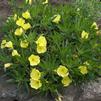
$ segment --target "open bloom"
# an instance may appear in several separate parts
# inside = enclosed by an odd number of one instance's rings
[[[47,42],[46,38],[42,35],[41,35],[36,42],[37,46],[37,51],[40,55],[40,53],[45,53],[47,50],[46,46],[47,48]]]
[[[36,80],[30,79],[30,85],[32,88],[37,90],[38,89],[42,86],[41,80]]]
[[[84,75],[88,73],[87,67],[85,66],[79,66],[79,68],[80,72]]]
[[[17,36],[21,36],[23,33],[23,29],[21,28],[17,28],[15,31],[15,35]]]
[[[30,19],[31,17],[31,16],[28,10],[26,12],[22,13],[22,16],[26,19]]]
[[[40,55],[40,53],[45,53],[47,50],[46,46],[37,46],[37,51]]]
[[[51,21],[57,24],[61,21],[61,15],[57,14],[56,16],[55,14],[53,18],[55,18]]]
[[[37,55],[32,54],[28,59],[30,63],[31,66],[35,66],[39,64],[40,62],[40,57]]]
[[[27,23],[23,24],[22,28],[25,30],[27,30],[31,28],[31,27],[30,23]]]
[[[63,77],[62,81],[61,81],[64,86],[69,86],[72,81],[68,76],[64,77]]]
[[[41,74],[39,70],[34,68],[34,70],[33,68],[30,75],[31,79],[35,80],[39,80],[41,76]]]
[[[57,70],[57,74],[62,77],[65,77],[69,75],[69,73],[68,69],[64,66],[60,65]]]
[[[82,39],[88,39],[89,35],[89,33],[84,31],[82,31],[81,36]]]
[[[6,41],[5,47],[9,48],[13,48],[13,44],[12,41],[8,41],[7,43]]]
[[[5,46],[7,42],[6,40],[2,40],[1,45],[1,49],[5,48]]]
[[[26,21],[22,18],[19,18],[16,22],[17,25],[23,27],[23,26],[25,22]]]
[[[26,40],[24,40],[20,42],[21,49],[22,48],[27,48],[29,44],[30,43]]]
[[[48,0],[46,0],[41,4],[48,4]]]
[[[17,50],[13,50],[12,52],[12,56],[20,56],[20,55]]]
[[[42,35],[41,35],[36,42],[37,45],[40,46],[46,46],[47,45],[47,41],[45,37]]]
[[[94,21],[91,27],[95,29],[96,30],[98,30],[99,29],[97,23],[95,22]]]

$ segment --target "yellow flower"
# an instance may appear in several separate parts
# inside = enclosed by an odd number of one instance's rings
[[[15,13],[13,18],[15,22],[17,19],[17,14],[16,15]]]
[[[40,57],[37,55],[32,54],[28,59],[30,63],[31,66],[35,66],[39,64],[40,62]]]
[[[61,21],[61,15],[57,14],[58,15],[54,15],[54,19],[51,21],[57,24]]]
[[[61,80],[63,81],[61,81],[64,86],[69,86],[72,81],[68,76],[65,77]]]
[[[81,36],[82,39],[88,39],[89,35],[90,34],[84,31],[82,31]]]
[[[48,0],[46,0],[41,4],[48,4]]]
[[[37,44],[37,51],[40,55],[40,53],[45,53],[47,50],[46,46],[38,46]]]
[[[27,48],[29,44],[30,43],[26,40],[22,41],[20,43],[21,48]]]
[[[65,77],[69,75],[69,73],[68,69],[64,66],[60,65],[57,70],[57,74],[62,77]]]
[[[9,42],[6,42],[5,47],[9,48],[13,48],[13,43],[11,41],[7,41]]]
[[[91,28],[95,28],[93,29],[98,30],[99,29],[97,24],[98,23],[94,22],[91,27]]]
[[[42,35],[41,35],[36,42],[37,45],[40,46],[46,46],[47,45],[47,41],[45,37]]]
[[[27,2],[30,6],[32,4],[32,0],[26,0],[26,4]]]
[[[45,53],[47,50],[46,46],[47,48],[47,42],[46,38],[42,35],[41,35],[36,42],[37,46],[37,51],[40,55],[40,53]]]
[[[5,69],[11,67],[12,63],[8,63],[4,64],[4,67]]]
[[[5,48],[5,46],[7,42],[6,40],[2,40],[1,45],[1,49]]]
[[[79,66],[79,68],[80,72],[84,75],[88,73],[87,67],[85,66]]]
[[[26,12],[22,13],[22,16],[26,19],[30,19],[31,17],[31,16],[28,10]]]
[[[39,80],[41,76],[41,75],[40,71],[34,68],[34,70],[33,68],[30,75],[31,79],[35,80]]]
[[[23,29],[21,28],[17,28],[15,31],[15,35],[17,36],[21,36],[23,33]]]
[[[25,22],[26,21],[22,18],[19,18],[16,22],[17,25],[23,27],[23,26]]]
[[[12,56],[20,56],[20,55],[17,50],[13,50],[12,52]]]
[[[25,23],[27,24],[23,24],[23,26],[22,26],[24,30],[27,30],[31,28],[31,27],[30,23]]]
[[[30,85],[32,88],[37,90],[38,89],[42,86],[42,84],[40,80],[36,80],[30,79]]]

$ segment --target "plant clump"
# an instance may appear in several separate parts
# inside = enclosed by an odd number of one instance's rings
[[[97,20],[95,16],[91,11],[92,11],[92,7],[90,8],[87,4],[85,8],[82,4],[86,2],[77,2],[69,4],[62,4],[54,6],[51,5],[48,0],[44,1],[45,0],[38,0],[33,2],[30,0],[26,0],[22,7],[18,8],[14,11],[14,15],[11,15],[8,19],[3,28],[4,36],[2,39],[1,44],[0,55],[1,67],[4,67],[5,71],[13,80],[13,81],[19,85],[27,86],[30,89],[34,90],[38,90],[42,92],[46,92],[46,94],[49,90],[51,93],[55,93],[63,88],[73,84],[80,84],[85,82],[89,80],[92,80],[99,76],[101,72],[101,30],[98,25],[96,21]],[[90,2],[93,6],[97,5],[97,1],[92,3],[93,0]]]

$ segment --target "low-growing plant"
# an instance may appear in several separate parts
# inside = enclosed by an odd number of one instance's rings
[[[97,8],[100,3],[94,0],[90,0],[88,4],[82,0],[77,1],[70,4],[51,5],[47,0],[45,2],[40,0],[33,1],[29,0],[26,0],[21,7],[17,7],[14,11],[14,15],[11,15],[7,20],[2,30],[3,30],[4,36],[1,43],[0,55],[1,67],[3,67],[6,73],[11,77],[14,82],[18,84],[18,86],[22,85],[28,88],[28,89],[32,88],[32,90],[37,90],[43,93],[51,92],[53,94],[57,94],[59,90],[60,90],[64,87],[68,87],[69,85],[76,84],[80,84],[85,82],[89,80],[93,80],[101,74],[101,32],[99,27],[96,22],[98,16],[96,10],[96,16],[94,13]]]

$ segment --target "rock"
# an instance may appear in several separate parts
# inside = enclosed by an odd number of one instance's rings
[[[97,81],[94,81],[90,82],[87,84],[82,85],[82,87],[83,91],[81,97],[80,95],[79,101],[101,101],[101,78],[97,79]]]
[[[6,98],[13,98],[17,96],[16,93],[17,90],[16,85],[15,85],[12,83],[8,83],[7,81],[8,79],[5,75],[0,75],[0,99]],[[0,73],[1,74],[1,71]],[[2,100],[0,100],[0,101],[1,101]]]
[[[30,98],[27,100],[25,101],[56,101],[54,99],[50,99],[47,97],[37,96],[33,96],[35,97]],[[23,100],[22,99],[22,101],[23,101]]]
[[[7,17],[11,14],[11,10],[9,5],[8,4],[7,0],[0,0],[0,27],[2,25],[3,21],[5,21]]]
[[[101,19],[99,20],[97,21],[99,22],[97,22],[100,29],[101,29]]]
[[[11,10],[9,5],[8,4],[7,0],[0,0],[0,28],[1,28],[4,22],[11,13]],[[1,37],[4,35],[0,33],[0,40],[1,38]],[[1,29],[0,31],[1,33]]]
[[[96,81],[92,81],[86,84],[81,85],[80,87],[74,86],[69,86],[68,88],[64,88],[63,91],[62,96],[61,97],[62,101],[101,101],[101,78],[97,79]],[[49,97],[41,96],[38,94],[38,95],[30,97],[28,97],[30,98],[24,101],[56,101],[50,98],[49,100]]]
[[[78,87],[72,86],[67,87],[69,88],[64,88],[63,92],[62,96],[63,94],[63,101],[72,101],[76,101],[76,98],[78,95],[80,91],[79,91]],[[75,99],[75,100],[74,100],[74,99]]]

